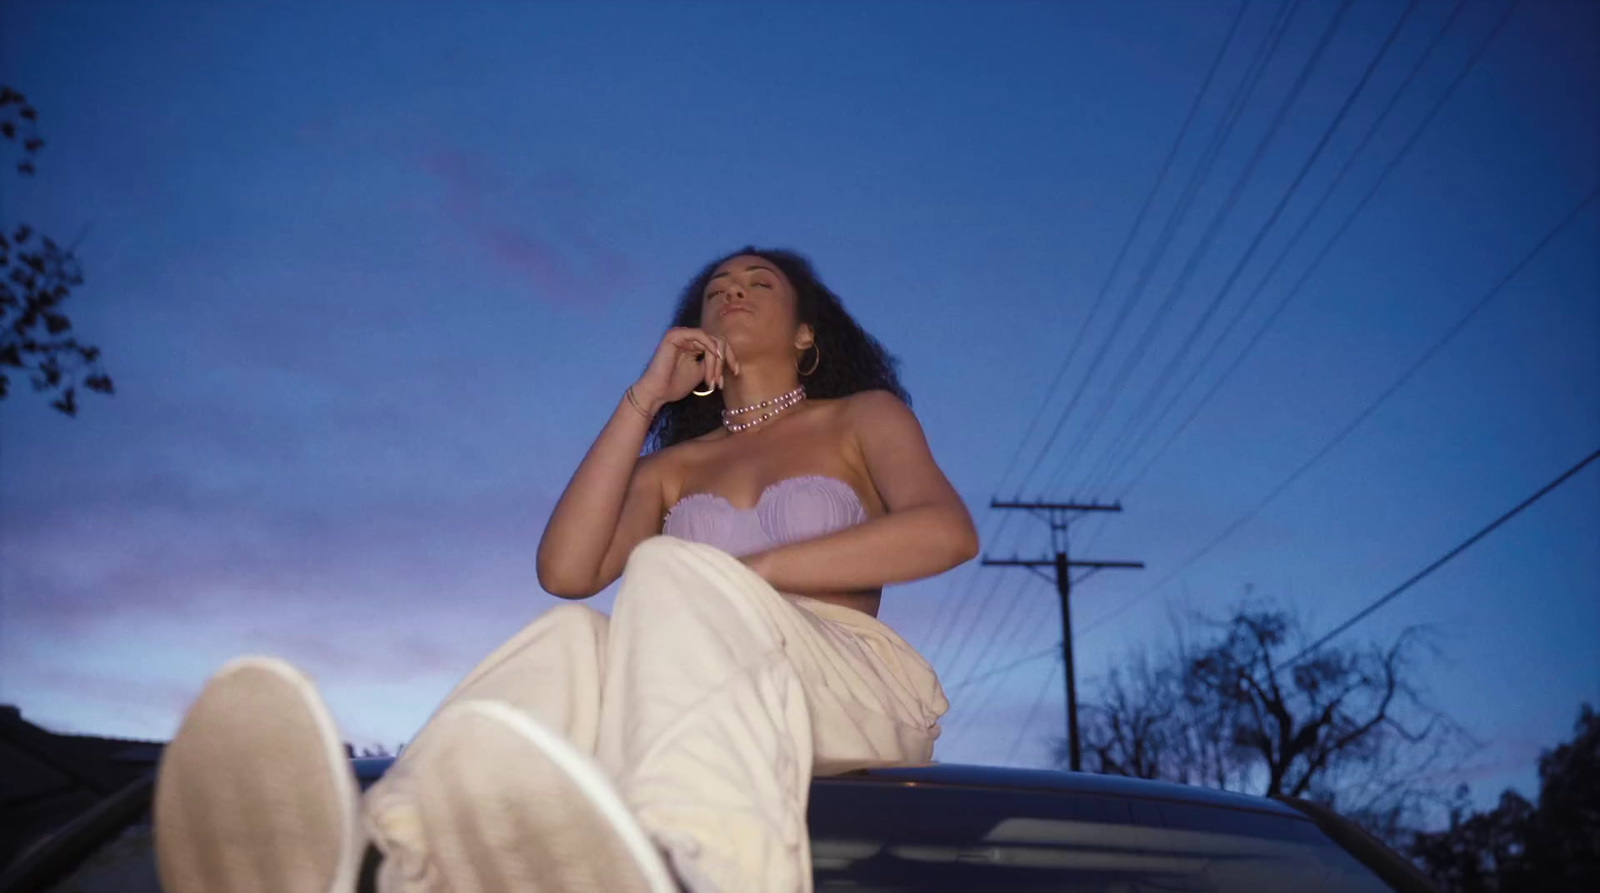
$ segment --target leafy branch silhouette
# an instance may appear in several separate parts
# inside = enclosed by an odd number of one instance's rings
[[[83,281],[81,268],[72,248],[65,248],[24,223],[13,227],[0,226],[0,400],[8,396],[10,388],[9,370],[21,370],[28,375],[35,391],[57,393],[50,405],[68,416],[77,416],[77,387],[108,395],[115,393],[113,382],[100,363],[101,348],[82,343],[70,333],[73,325],[60,306]],[[22,156],[15,166],[20,175],[30,177],[36,174],[35,158],[45,142],[38,134],[37,112],[23,94],[10,87],[0,85],[0,136],[21,148]]]

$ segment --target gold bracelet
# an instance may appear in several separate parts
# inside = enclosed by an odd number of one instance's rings
[[[638,403],[634,394],[632,384],[626,389],[626,397],[631,406],[647,419],[653,421],[654,415],[646,410]]]

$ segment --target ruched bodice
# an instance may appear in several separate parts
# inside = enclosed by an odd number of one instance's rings
[[[781,480],[765,488],[754,507],[742,510],[716,494],[694,493],[680,499],[667,513],[662,533],[683,539],[709,544],[738,557],[789,543],[813,538],[865,521],[867,516],[852,486],[840,479],[822,475],[802,475]]]

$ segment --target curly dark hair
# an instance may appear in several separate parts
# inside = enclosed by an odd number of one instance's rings
[[[745,255],[760,256],[781,271],[795,289],[798,321],[812,326],[821,355],[816,372],[802,378],[808,397],[836,398],[876,388],[891,392],[909,406],[910,397],[897,378],[898,359],[889,353],[877,339],[865,332],[843,306],[840,298],[821,281],[808,257],[788,249],[763,249],[748,245],[708,263],[682,291],[670,327],[699,327],[704,289],[717,267],[731,258]],[[721,426],[722,391],[703,397],[690,395],[662,407],[653,422],[646,443],[650,453],[707,433]]]

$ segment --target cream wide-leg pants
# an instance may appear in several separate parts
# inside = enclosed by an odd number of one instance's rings
[[[932,667],[887,625],[860,611],[778,591],[738,559],[712,546],[661,535],[643,541],[629,556],[611,617],[579,604],[560,604],[530,624],[471,672],[444,701],[493,697],[525,710],[597,760],[692,893],[810,893],[812,870],[806,815],[810,778],[869,767],[928,764],[948,702]],[[407,758],[429,745],[426,726],[364,799],[364,826],[385,855],[377,882],[382,893],[445,893],[417,823]]]

